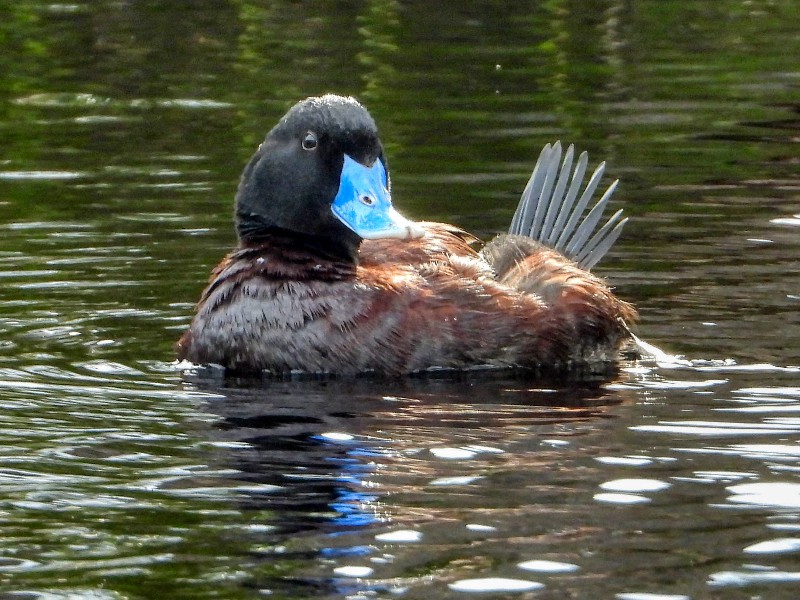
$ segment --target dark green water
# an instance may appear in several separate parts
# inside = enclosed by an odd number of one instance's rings
[[[32,599],[249,598],[616,598],[620,600],[795,598],[800,577],[800,243],[800,15],[794,0],[457,2],[198,2],[7,2],[0,10],[0,597]],[[389,153],[395,203],[410,217],[454,222],[486,238],[506,228],[540,146],[554,139],[575,143],[622,181],[613,204],[633,217],[616,248],[597,269],[641,310],[640,336],[691,363],[625,363],[618,379],[599,388],[474,376],[459,381],[291,382],[258,386],[183,378],[171,352],[211,268],[233,243],[232,198],[241,168],[272,123],[297,99],[329,91],[355,95],[372,110]]]

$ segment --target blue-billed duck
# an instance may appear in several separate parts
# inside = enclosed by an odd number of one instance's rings
[[[483,366],[527,368],[557,372],[615,360],[636,315],[632,306],[616,297],[605,282],[588,271],[610,247],[625,224],[619,212],[595,232],[612,187],[584,218],[584,212],[602,174],[602,164],[578,199],[587,161],[585,152],[578,160],[570,182],[574,151],[570,145],[562,164],[560,143],[545,146],[515,214],[508,234],[500,235],[477,251],[478,239],[454,226],[432,222],[412,222],[392,208],[387,162],[375,122],[365,108],[353,98],[325,94],[296,103],[264,139],[245,168],[236,194],[235,221],[239,244],[213,271],[191,324],[178,343],[179,358],[200,364],[215,363],[235,372],[355,374],[370,373],[397,375],[436,369],[467,369]]]

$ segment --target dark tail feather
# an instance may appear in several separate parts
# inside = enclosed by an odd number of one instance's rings
[[[610,198],[619,182],[615,180],[584,218],[583,214],[598,186],[605,169],[605,163],[600,164],[590,178],[579,199],[578,194],[588,163],[588,154],[584,152],[580,154],[570,179],[574,155],[574,145],[569,146],[562,161],[562,144],[558,141],[544,147],[523,193],[509,228],[509,233],[528,236],[561,252],[584,268],[589,269],[599,262],[618,238],[628,218],[622,218],[622,210],[618,210],[601,228],[595,231]]]

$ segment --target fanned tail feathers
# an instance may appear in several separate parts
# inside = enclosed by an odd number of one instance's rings
[[[520,200],[509,229],[510,234],[527,236],[559,251],[583,268],[588,270],[597,264],[614,244],[628,219],[623,217],[621,209],[612,215],[604,225],[595,231],[609,200],[616,188],[618,180],[614,181],[588,213],[584,214],[598,186],[605,169],[604,161],[595,169],[579,199],[578,195],[588,163],[588,152],[581,152],[570,179],[574,156],[574,145],[569,145],[562,161],[562,149],[560,141],[544,146]]]

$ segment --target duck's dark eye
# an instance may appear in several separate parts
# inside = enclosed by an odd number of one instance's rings
[[[310,131],[306,133],[301,142],[303,149],[310,151],[315,149],[318,144],[318,140],[317,135],[313,132]]]
[[[365,195],[360,196],[360,201],[364,204],[368,206],[372,206],[375,202],[375,198],[369,195]]]

